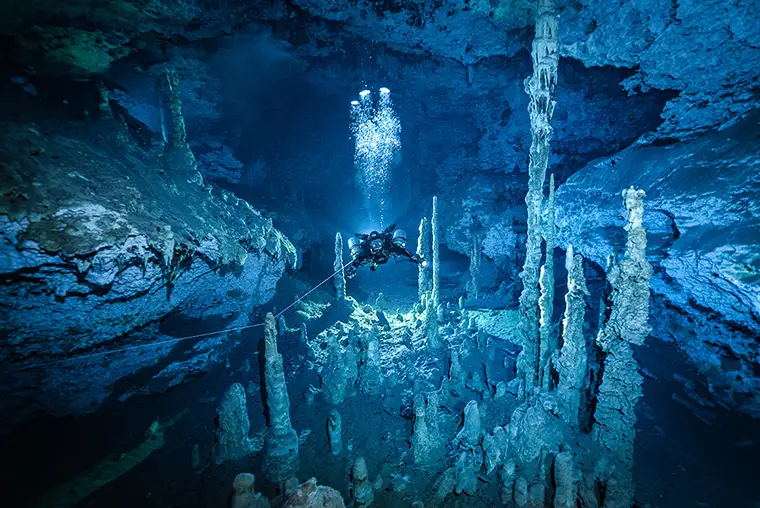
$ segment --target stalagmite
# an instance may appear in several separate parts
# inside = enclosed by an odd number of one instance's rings
[[[327,358],[327,363],[320,374],[321,387],[326,401],[331,404],[340,404],[344,400],[348,386],[349,370],[346,365],[346,357],[343,352],[334,335],[329,335],[327,349],[328,353]]]
[[[476,299],[480,297],[481,274],[482,252],[480,240],[477,236],[473,235],[472,242],[469,271],[470,279],[467,284],[466,288],[469,298]]]
[[[442,437],[440,429],[439,406],[439,395],[437,391],[432,391],[427,393],[427,399],[425,415],[426,420],[432,440],[438,444],[440,444]]]
[[[563,320],[563,345],[557,363],[557,368],[559,375],[558,400],[560,414],[564,421],[575,428],[579,428],[579,418],[582,396],[586,387],[584,386],[586,378],[588,353],[585,338],[583,332],[585,312],[585,304],[584,297],[589,295],[586,285],[583,267],[583,258],[579,255],[573,255],[572,245],[568,245],[566,264],[568,274],[567,285],[568,289],[565,298],[565,312]]]
[[[505,429],[498,425],[494,430],[493,434],[486,434],[483,439],[483,447],[485,458],[485,465],[487,474],[491,474],[503,461],[507,445],[508,438]]]
[[[415,464],[422,465],[429,463],[431,456],[431,451],[432,445],[430,433],[426,420],[426,409],[423,395],[419,394],[414,398],[414,409],[415,415],[412,440],[412,447]]]
[[[430,230],[427,218],[422,218],[420,222],[417,248],[416,252],[419,257],[430,262],[430,253],[431,247]],[[425,296],[432,290],[432,283],[430,275],[429,267],[418,264],[418,290],[419,302],[424,304]]]
[[[234,493],[230,504],[231,508],[270,508],[269,500],[262,495],[255,493],[254,489],[255,483],[255,475],[248,473],[241,473],[236,476],[233,482],[233,487]]]
[[[514,502],[515,506],[519,507],[523,507],[528,505],[529,499],[529,485],[527,481],[524,477],[520,476],[515,482],[514,487]]]
[[[532,506],[537,507],[543,507],[545,502],[546,492],[545,485],[541,483],[537,483],[530,486],[529,491],[529,499]]]
[[[646,232],[642,224],[644,191],[631,188],[622,192],[627,212],[627,223],[625,228],[628,233],[625,256],[621,263],[613,267],[608,277],[613,289],[611,313],[607,322],[597,338],[598,344],[605,353],[604,369],[594,416],[595,423],[592,429],[592,435],[620,465],[614,468],[610,482],[614,482],[614,489],[607,488],[614,495],[605,500],[605,507],[631,507],[634,494],[632,473],[636,415],[635,406],[642,393],[642,378],[638,371],[631,346],[643,344],[651,329],[648,323],[649,311],[650,281],[652,269],[646,258]]]
[[[267,397],[267,404],[269,411],[269,431],[265,443],[263,465],[269,480],[275,483],[283,482],[297,472],[299,463],[299,442],[297,434],[291,425],[290,414],[290,405],[285,378],[282,358],[277,349],[277,336],[274,317],[271,313],[267,313],[265,320],[264,332],[265,338],[265,357],[264,374]]]
[[[455,349],[451,349],[450,365],[448,373],[448,378],[455,386],[459,386],[463,384],[465,380],[466,375],[462,367],[458,351]]]
[[[501,471],[499,476],[501,484],[500,495],[501,500],[505,505],[511,503],[513,500],[515,484],[516,463],[511,459],[506,461]]]
[[[539,375],[542,389],[547,391],[553,388],[552,383],[552,358],[557,348],[557,342],[552,323],[553,313],[555,276],[554,275],[554,255],[555,194],[554,183],[554,175],[550,174],[549,195],[547,203],[546,225],[542,228],[545,241],[545,262],[541,268],[539,281],[541,290],[539,300],[540,319],[539,338],[540,352]]]
[[[554,508],[575,508],[577,505],[579,481],[580,481],[580,474],[575,464],[575,460],[571,451],[566,450],[556,456],[554,464],[554,480],[556,486],[554,500]]]
[[[440,235],[438,211],[438,197],[434,195],[432,203],[431,235],[432,247],[432,286],[431,297],[433,304],[433,309],[437,309],[440,299],[440,264],[439,251]]]
[[[215,435],[214,462],[220,464],[227,460],[235,460],[243,457],[253,451],[253,444],[249,438],[250,424],[247,407],[245,390],[240,383],[234,383],[225,392],[222,401],[217,409],[217,427]]]
[[[336,300],[341,301],[345,300],[347,295],[346,290],[346,286],[345,273],[343,268],[344,264],[343,257],[343,241],[341,233],[337,231],[335,238],[335,252],[334,269],[337,273],[334,279],[334,283],[336,294]]]
[[[340,454],[342,450],[342,419],[340,414],[336,409],[332,409],[328,416],[327,425],[327,429],[330,451],[331,454],[336,455]]]
[[[440,274],[439,273],[439,230],[437,206],[437,197],[433,196],[433,207],[431,224],[432,252],[432,287],[430,295],[426,300],[426,308],[425,321],[428,344],[435,348],[440,346],[438,321],[439,293]]]
[[[374,500],[374,494],[373,487],[368,478],[368,469],[364,458],[360,456],[355,461],[352,470],[352,483],[353,481],[352,495],[356,508],[370,506]]]
[[[557,31],[558,17],[553,0],[539,0],[532,51],[533,75],[525,81],[526,90],[530,97],[529,110],[532,138],[530,151],[528,192],[525,199],[527,207],[527,226],[526,255],[523,269],[520,275],[523,282],[523,288],[520,298],[520,320],[518,332],[523,348],[518,357],[518,376],[522,383],[522,398],[532,398],[538,380],[539,348],[539,318],[538,299],[539,266],[541,259],[541,229],[540,218],[543,199],[543,188],[549,159],[550,143],[553,133],[550,121],[553,115],[555,102],[551,97],[557,81],[558,47]]]
[[[482,430],[480,412],[476,401],[472,400],[467,403],[464,412],[464,420],[463,427],[455,438],[455,442],[468,447],[474,447],[480,444],[482,437]]]
[[[165,170],[171,174],[181,174],[186,175],[189,182],[199,184],[203,184],[203,179],[198,169],[196,160],[188,144],[184,118],[182,112],[182,106],[179,74],[173,69],[167,68],[164,73],[170,94],[170,108],[172,124],[172,132],[164,152],[164,162]]]
[[[383,378],[379,345],[379,340],[375,329],[368,334],[366,348],[364,352],[360,369],[359,387],[361,392],[370,395],[377,395],[383,392]]]

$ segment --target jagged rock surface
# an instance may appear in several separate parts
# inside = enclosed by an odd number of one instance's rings
[[[2,324],[5,339],[0,345],[4,367],[10,370],[105,351],[112,340],[156,322],[174,310],[195,318],[215,315],[240,316],[240,311],[269,301],[284,270],[295,263],[295,248],[268,220],[241,199],[216,187],[188,182],[185,177],[162,171],[160,154],[118,137],[119,123],[114,119],[61,130],[57,124],[1,124],[0,141],[6,164],[2,166],[4,195],[0,207],[0,270],[5,283],[0,294],[0,302],[6,310]],[[20,418],[38,408],[54,414],[90,412],[110,394],[115,381],[159,361],[170,348],[156,347],[148,357],[126,353],[115,356],[119,366],[108,370],[104,379],[96,369],[100,358],[77,360],[61,368],[27,370],[15,377],[9,389],[20,390],[27,384],[40,388],[22,409],[11,405],[7,410]],[[65,367],[75,367],[83,381],[91,373],[102,387],[88,391],[89,383],[66,384]],[[136,339],[150,342],[156,338],[147,334]]]

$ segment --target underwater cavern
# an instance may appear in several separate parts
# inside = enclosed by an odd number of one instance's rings
[[[150,507],[315,508],[357,507],[759,508],[757,460],[760,455],[760,4],[755,0],[67,0],[4,0],[0,6],[0,167],[3,189],[0,199],[0,449],[3,453],[2,506],[30,508]]]

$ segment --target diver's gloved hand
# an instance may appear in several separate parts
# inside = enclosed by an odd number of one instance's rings
[[[356,268],[352,265],[350,265],[346,268],[345,273],[346,277],[350,279],[354,278],[356,274]]]

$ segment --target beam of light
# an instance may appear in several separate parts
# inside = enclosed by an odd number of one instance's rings
[[[360,101],[351,101],[351,132],[355,142],[355,154],[354,159],[358,180],[371,221],[377,222],[374,217],[379,215],[379,223],[383,228],[387,211],[392,160],[400,148],[400,122],[393,108],[389,89],[382,87],[377,106],[373,102],[368,89],[360,92]]]

